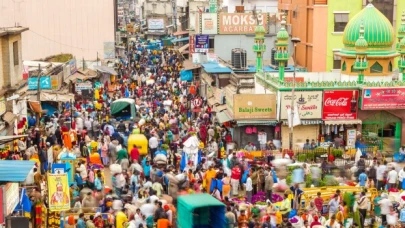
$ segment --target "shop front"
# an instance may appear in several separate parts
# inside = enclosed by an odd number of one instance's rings
[[[405,87],[385,88],[376,88],[366,87],[362,89],[361,94],[359,116],[363,121],[361,138],[364,143],[369,145],[376,146],[381,150],[391,153],[398,152],[401,144],[401,141],[404,142],[404,134],[401,134],[402,130],[405,126],[403,127],[405,115],[403,109],[405,109]]]
[[[277,102],[275,94],[233,94],[233,118],[237,124],[234,125],[233,136],[233,141],[238,142],[237,148],[244,148],[249,142],[254,144],[258,151],[261,147],[260,146],[271,140],[275,139],[276,133],[276,129],[280,129],[280,127],[277,128],[278,123],[276,119],[276,104]]]
[[[343,146],[347,148],[355,148],[356,138],[359,132],[361,132],[361,127],[362,121],[357,117],[358,107],[358,100],[359,94],[358,90],[325,90],[323,96],[323,102],[322,119],[325,121],[321,128],[319,141],[322,143],[327,142],[333,142],[335,138],[340,137],[343,141]]]
[[[319,133],[323,122],[322,119],[322,91],[296,91],[294,95],[294,102],[297,106],[300,119],[300,125],[293,127],[293,149],[302,149],[304,144],[305,144],[306,140],[312,141],[313,139],[317,144],[319,141]],[[290,132],[291,130],[288,125],[288,109],[290,109],[293,97],[290,91],[280,91],[279,96],[280,102],[278,102],[280,106],[279,109],[279,118],[283,123],[281,129],[282,149],[289,149]]]

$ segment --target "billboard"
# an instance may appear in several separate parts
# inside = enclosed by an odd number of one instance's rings
[[[327,120],[350,120],[357,119],[358,97],[358,90],[325,90],[323,98],[323,110],[322,119]]]
[[[395,87],[391,88],[363,88],[362,97],[362,103],[361,110],[386,110],[401,109],[405,109],[405,87]]]
[[[238,120],[245,119],[276,119],[276,96],[273,94],[233,94],[233,111],[234,119]]]
[[[50,76],[41,76],[40,79],[39,83],[40,85],[40,89],[51,89],[52,87]],[[38,89],[38,77],[30,77],[32,78],[28,78],[28,90],[34,90]]]
[[[299,109],[300,119],[322,119],[322,91],[296,91],[294,95],[294,102],[298,105]],[[291,92],[281,92],[281,102],[280,115],[280,119],[284,120],[288,120],[287,109],[291,107],[292,96]]]
[[[164,27],[164,19],[162,18],[155,18],[151,19],[148,19],[148,30],[162,30],[166,29]]]
[[[49,210],[52,211],[62,211],[69,210],[70,208],[70,195],[68,181],[67,173],[63,173],[65,174],[48,174],[48,194]]]
[[[14,210],[18,204],[19,202],[19,188],[18,183],[7,183],[5,187],[6,209],[6,216],[10,215]]]
[[[217,34],[218,25],[218,21],[217,14],[215,13],[202,13],[201,16],[201,20],[200,33],[203,34]]]
[[[257,22],[264,27],[268,34],[268,13],[257,13],[257,21],[255,17],[252,13],[219,13],[219,34],[254,34],[255,29],[257,25]]]
[[[209,45],[209,35],[195,35],[196,42],[195,43],[195,53],[208,53]]]

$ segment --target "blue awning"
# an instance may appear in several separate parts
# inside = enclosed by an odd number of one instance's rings
[[[0,160],[0,182],[24,182],[28,174],[32,169],[36,163],[33,161],[11,160]]]
[[[204,68],[204,70],[208,73],[230,73],[233,71],[229,67],[221,65],[217,63],[204,63],[206,64],[201,64]]]
[[[184,38],[180,38],[171,40],[172,43],[180,42],[189,41],[189,37],[182,37]]]

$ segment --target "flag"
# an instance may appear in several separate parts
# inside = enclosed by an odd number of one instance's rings
[[[24,216],[28,218],[32,217],[31,216],[31,209],[32,205],[30,200],[28,196],[27,197],[26,189],[22,187],[20,200],[15,210],[16,211],[22,210],[24,212]]]

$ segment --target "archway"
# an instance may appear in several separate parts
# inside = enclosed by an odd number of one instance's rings
[[[362,133],[363,139],[368,145],[373,146],[378,146],[380,150],[383,150],[387,152],[397,152],[400,146],[402,126],[402,119],[386,111],[377,111],[377,112],[363,121],[362,128]]]

